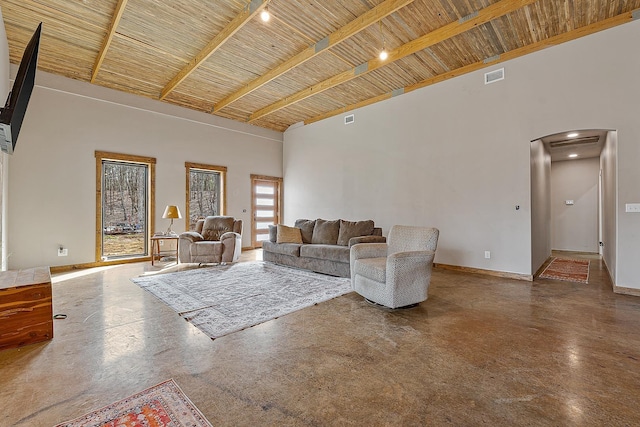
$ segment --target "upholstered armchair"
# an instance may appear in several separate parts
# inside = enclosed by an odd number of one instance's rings
[[[416,305],[427,299],[433,264],[439,233],[439,229],[433,228],[395,225],[390,230],[386,243],[367,243],[357,244],[351,247],[350,253],[351,282],[353,290],[371,302],[391,308],[398,308]]]
[[[204,219],[200,220],[196,223],[195,231],[191,231],[180,234],[178,250],[180,263],[218,263],[235,262],[239,258],[241,251],[242,220],[236,219],[229,216],[209,216]]]

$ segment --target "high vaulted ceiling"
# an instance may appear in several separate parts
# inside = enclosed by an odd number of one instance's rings
[[[48,72],[100,85],[280,131],[297,122],[309,123],[379,101],[604,29],[625,23],[640,16],[640,0],[224,0],[0,0],[9,42],[11,62],[18,63],[27,42],[39,22],[43,23],[39,68]],[[258,16],[265,7],[272,18],[266,24]],[[388,59],[381,61],[377,55],[384,46],[389,53]]]

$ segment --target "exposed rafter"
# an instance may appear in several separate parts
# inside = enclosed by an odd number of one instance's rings
[[[338,44],[414,1],[415,0],[387,0],[360,16],[316,43],[310,46],[251,82],[237,91],[224,98],[214,106],[214,113],[218,111],[287,72],[311,59],[317,55]]]
[[[250,115],[249,122],[254,121],[312,96],[366,74],[441,42],[463,33],[483,24],[517,10],[536,1],[537,0],[502,0],[469,16],[446,25],[423,36],[409,42],[389,52],[388,59],[384,60],[376,58],[332,77],[296,93],[259,110]]]
[[[315,116],[315,117],[305,120],[304,125],[309,124],[382,101],[389,99],[398,94],[403,94],[484,68],[489,67],[502,62],[513,59],[573,40],[629,22],[633,20],[633,12],[627,12],[605,20],[586,26],[528,45],[506,52],[500,55],[493,61],[479,61],[439,75],[429,78],[417,83],[392,92],[385,93],[375,97]]]
[[[94,65],[91,79],[91,83],[94,83],[103,61],[112,41],[112,40],[122,16],[128,0],[119,0],[116,6],[115,12],[114,14],[108,30],[108,33]]]
[[[219,33],[183,68],[171,80],[161,91],[160,99],[163,99],[172,91],[198,67],[205,61],[218,49],[255,16],[263,10],[267,4],[269,0],[251,0],[247,7],[238,15]]]

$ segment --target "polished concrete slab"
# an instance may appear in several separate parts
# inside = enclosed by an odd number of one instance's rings
[[[161,302],[128,280],[152,269],[149,262],[56,275],[53,280],[54,312],[68,314],[66,320],[55,320],[53,341],[0,352],[0,426],[49,426],[84,414],[172,377],[209,420],[216,426],[270,425],[282,426],[367,425],[620,426],[640,424],[640,298],[614,294],[598,256],[592,256],[591,280],[588,285],[550,280],[527,282],[440,270],[435,270],[428,300],[412,310],[390,311],[373,307],[352,293],[212,341]]]

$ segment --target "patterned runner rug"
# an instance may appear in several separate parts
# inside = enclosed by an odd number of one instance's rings
[[[70,421],[56,425],[55,427],[137,426],[180,427],[212,427],[212,426],[172,379],[169,380],[107,406]]]
[[[581,260],[558,258],[554,258],[539,277],[542,278],[583,283],[588,283],[589,271],[589,260]]]
[[[134,283],[153,294],[210,337],[214,339],[267,321],[301,309],[351,292],[350,280],[286,267],[260,261],[242,262],[229,265],[195,269],[180,272],[140,277],[131,279]]]

